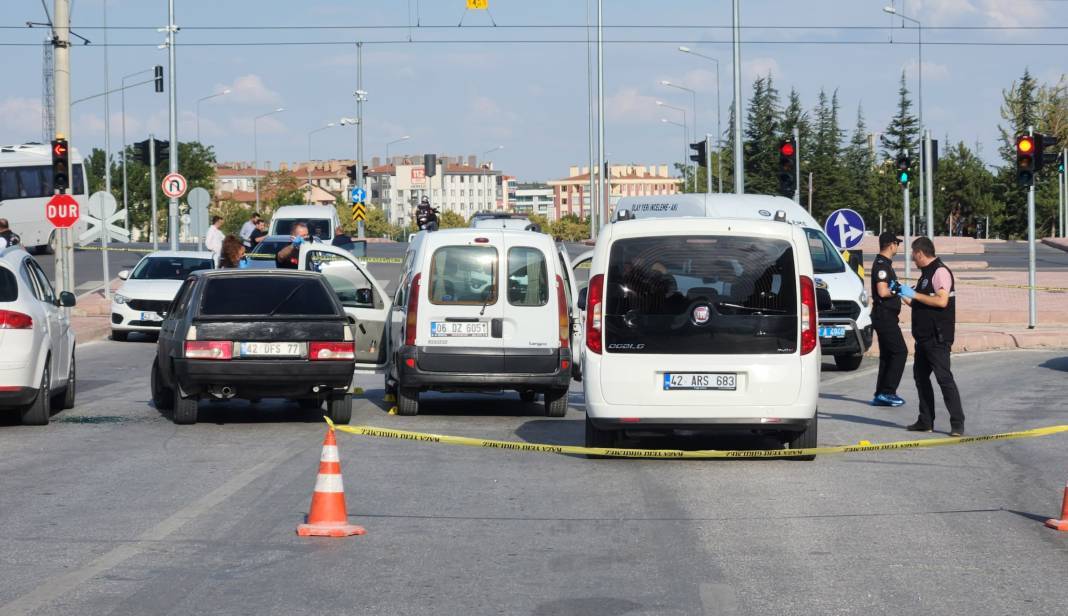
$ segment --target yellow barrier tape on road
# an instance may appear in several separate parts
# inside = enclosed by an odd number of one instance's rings
[[[1068,431],[1068,425],[1060,425],[1020,431],[977,436],[945,437],[871,444],[866,441],[856,445],[832,446],[801,449],[751,450],[678,450],[660,449],[596,448],[566,445],[556,445],[485,439],[426,433],[359,425],[351,426],[334,424],[329,418],[324,417],[331,429],[357,435],[422,442],[536,453],[585,455],[625,458],[674,458],[697,459],[730,458],[788,458],[809,456],[937,447],[1046,436]]]
[[[124,252],[148,254],[149,253],[156,252],[156,250],[152,249],[130,248],[118,247],[108,247],[107,252]],[[99,251],[105,250],[101,247],[97,246],[76,246],[74,250],[83,251],[88,251],[92,250]]]

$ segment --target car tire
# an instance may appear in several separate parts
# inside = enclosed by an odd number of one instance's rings
[[[521,400],[526,403],[532,403],[536,401],[538,393],[533,390],[519,390],[519,396]]]
[[[420,392],[418,388],[402,387],[398,387],[397,394],[397,414],[404,416],[414,416],[418,414],[419,410],[419,402]]]
[[[854,371],[858,369],[863,360],[863,354],[859,354],[857,355],[835,355],[834,357],[836,368],[840,371]]]
[[[37,395],[34,401],[24,407],[21,412],[21,423],[24,425],[32,425],[37,426],[46,425],[50,422],[51,406],[50,367],[49,368],[50,358],[47,358],[45,364],[40,387]]]
[[[791,449],[805,449],[817,447],[818,417],[813,417],[809,422],[804,431],[797,433],[789,443]],[[811,461],[815,459],[815,455],[808,456],[790,457],[794,460],[807,461]]]
[[[332,421],[337,424],[347,424],[351,421],[352,411],[352,397],[350,393],[338,398],[331,398],[328,402],[328,409],[329,415]]]
[[[153,362],[150,381],[152,401],[154,405],[158,410],[167,411],[172,410],[174,402],[174,392],[170,389],[166,387],[162,379],[157,357]]]
[[[183,397],[180,392],[179,388],[175,387],[173,391],[173,408],[172,415],[174,423],[180,425],[191,425],[196,423],[198,411],[198,399],[194,397],[190,398]]]
[[[585,446],[593,448],[607,448],[615,446],[618,441],[618,433],[615,431],[603,430],[596,427],[588,415],[585,420]],[[591,454],[587,454],[587,459],[604,459],[606,456]]]
[[[568,389],[552,389],[545,392],[544,396],[545,414],[549,417],[559,418],[565,416],[568,408]]]
[[[112,330],[111,334],[111,338],[113,341],[124,342],[128,340],[129,332]]]
[[[52,401],[52,407],[58,410],[65,410],[72,409],[75,403],[76,387],[76,368],[75,357],[72,353],[68,374],[68,378],[64,390],[55,396]]]

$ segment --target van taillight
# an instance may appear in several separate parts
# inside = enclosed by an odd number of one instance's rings
[[[601,273],[591,279],[588,286],[587,299],[586,332],[585,338],[587,347],[591,352],[602,354],[602,333],[603,289],[604,277]]]
[[[413,278],[411,284],[408,297],[407,316],[405,327],[405,344],[409,346],[415,345],[416,342],[418,309],[421,274],[416,274]]]
[[[569,348],[571,328],[569,313],[569,307],[566,300],[566,295],[564,289],[564,284],[560,275],[556,275],[556,281],[557,285],[558,309],[559,337],[560,348]]]
[[[186,340],[184,345],[185,357],[189,359],[224,360],[228,360],[232,359],[234,342],[225,341],[190,341]]]
[[[813,351],[818,344],[816,296],[813,280],[807,276],[800,276],[801,302],[801,354],[805,355]]]
[[[32,317],[26,314],[14,311],[4,310],[0,310],[0,329],[32,329],[33,325]]]

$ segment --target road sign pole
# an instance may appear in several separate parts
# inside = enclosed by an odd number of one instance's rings
[[[151,231],[153,250],[159,250],[158,227],[157,184],[156,159],[156,141],[154,134],[150,134],[148,142],[150,161],[151,210]]]
[[[105,203],[105,199],[102,197],[98,199],[99,207],[99,215],[101,223],[101,229],[102,263],[104,298],[110,301],[110,274],[108,256],[109,237],[108,222],[109,214],[106,210]],[[111,196],[110,189],[105,195]]]
[[[71,131],[70,98],[70,0],[55,0],[53,16],[54,79],[55,125],[57,134],[69,138]],[[68,229],[60,228],[55,231],[55,278],[59,291],[75,292],[72,232]],[[68,166],[68,178],[74,179]],[[68,160],[73,162],[73,156],[69,156]],[[73,192],[68,189],[65,194]]]
[[[911,280],[911,248],[911,227],[910,196],[909,187],[907,183],[903,189],[903,224],[904,230],[903,237],[905,248],[907,254],[904,260],[904,272],[906,280]]]
[[[800,203],[800,162],[801,158],[800,153],[800,146],[799,129],[795,126],[792,130],[792,134],[795,146],[795,153],[794,157],[795,169],[795,188],[794,199],[795,203]]]
[[[705,147],[706,161],[706,194],[712,194],[712,141],[713,135],[709,133],[706,133]]]
[[[178,173],[179,157],[179,144],[177,132],[176,71],[175,49],[177,28],[174,21],[174,0],[168,0],[168,40],[169,84],[169,132],[170,136],[169,161],[169,173]],[[169,236],[171,250],[177,251],[179,246],[178,241],[179,224],[178,219],[178,200],[175,196],[169,200]]]

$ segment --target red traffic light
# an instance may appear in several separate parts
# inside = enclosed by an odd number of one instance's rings
[[[1020,136],[1017,141],[1017,148],[1020,153],[1025,154],[1029,154],[1033,152],[1035,147],[1034,141],[1031,136]]]
[[[56,157],[61,157],[66,155],[68,149],[66,143],[61,141],[56,141],[53,145],[53,155]]]
[[[795,153],[795,148],[794,144],[790,141],[785,141],[780,147],[780,153],[784,156],[793,156]]]

